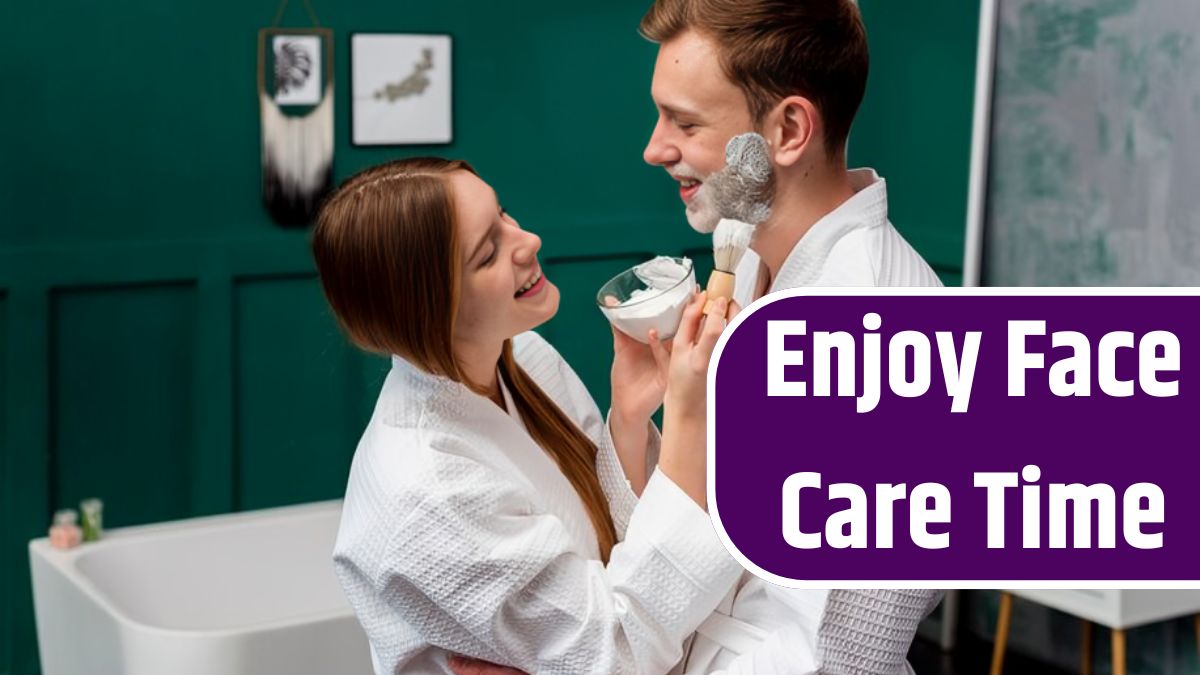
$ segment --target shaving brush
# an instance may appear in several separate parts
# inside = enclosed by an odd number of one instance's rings
[[[723,218],[719,222],[713,234],[714,269],[709,278],[706,289],[709,298],[705,308],[705,313],[709,310],[713,301],[718,298],[732,298],[735,282],[735,271],[751,242],[755,229],[754,225],[738,220]]]
[[[704,311],[708,312],[716,298],[732,298],[735,282],[735,271],[751,242],[756,227],[770,217],[770,204],[774,194],[774,183],[765,139],[757,133],[746,133],[731,138],[726,147],[726,166],[706,180],[716,212],[721,218],[713,234],[714,268],[706,287],[709,299]]]

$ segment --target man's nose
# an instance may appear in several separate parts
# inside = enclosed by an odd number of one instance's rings
[[[649,164],[659,166],[665,166],[679,162],[681,158],[678,148],[669,140],[667,131],[665,127],[664,120],[660,118],[657,122],[643,154],[644,161]]]

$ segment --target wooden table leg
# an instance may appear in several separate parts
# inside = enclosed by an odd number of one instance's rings
[[[1124,630],[1115,628],[1112,632],[1113,662],[1113,675],[1127,675],[1126,664],[1126,636]]]
[[[1001,675],[1003,670],[1003,661],[1011,620],[1013,597],[1011,593],[1001,591],[994,646],[990,675]]]
[[[1081,665],[1080,670],[1082,675],[1091,675],[1092,671],[1093,630],[1093,626],[1091,622],[1085,619],[1081,619]]]

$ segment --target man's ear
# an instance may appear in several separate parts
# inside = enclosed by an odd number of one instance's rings
[[[821,120],[818,110],[811,100],[795,95],[784,98],[768,113],[765,126],[774,161],[777,165],[786,167],[796,164],[806,152],[810,145],[820,145]]]

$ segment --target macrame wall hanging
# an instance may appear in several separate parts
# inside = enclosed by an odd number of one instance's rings
[[[304,0],[304,5],[313,24],[312,28],[283,28],[279,26],[289,1],[282,0],[271,28],[259,30],[258,49],[258,93],[261,123],[262,192],[264,204],[276,223],[290,227],[303,227],[311,223],[323,197],[331,190],[334,146],[333,127],[333,32],[320,26],[309,0]]]

